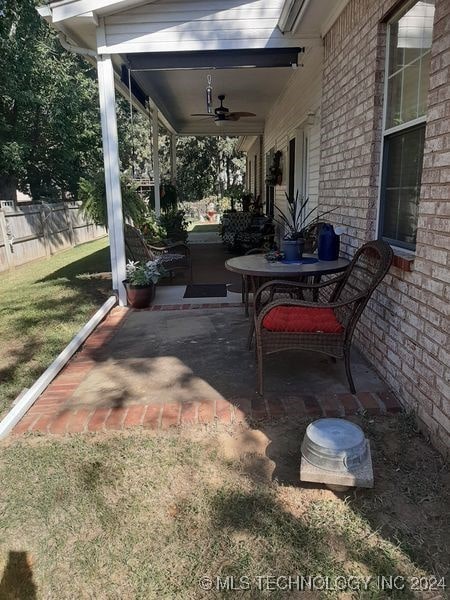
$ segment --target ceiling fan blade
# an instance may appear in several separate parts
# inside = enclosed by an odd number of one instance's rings
[[[196,114],[192,114],[189,116],[196,117],[210,117],[214,118],[216,116],[215,114],[203,113],[194,113]]]
[[[238,112],[232,112],[227,115],[227,116],[235,119],[235,120],[240,118],[243,117],[254,117],[257,115],[254,113],[240,111],[242,112],[236,111]]]

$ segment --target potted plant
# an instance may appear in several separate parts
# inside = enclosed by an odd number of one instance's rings
[[[170,209],[162,212],[159,221],[160,225],[166,230],[168,237],[172,243],[181,241],[182,242],[186,242],[188,235],[188,231],[187,231],[189,223],[186,217],[186,212],[181,209]]]
[[[141,220],[137,224],[144,237],[146,242],[150,244],[159,245],[164,245],[164,241],[167,237],[167,232],[164,227],[162,227],[154,211],[150,209]]]
[[[276,206],[279,213],[280,220],[275,221],[286,230],[282,245],[282,249],[286,260],[293,261],[301,259],[305,245],[305,232],[310,228],[313,223],[319,222],[322,217],[336,209],[332,209],[319,214],[313,219],[309,219],[317,208],[317,206],[308,211],[308,206],[309,198],[303,199],[297,191],[295,197],[289,195],[285,192],[286,197],[288,204],[288,212],[286,213]]]
[[[281,165],[282,153],[281,151],[277,151],[273,156],[272,164],[268,167],[268,173],[266,179],[266,185],[271,186],[281,185],[282,181],[282,169]]]
[[[155,287],[161,277],[165,275],[165,271],[158,259],[156,260],[151,260],[146,263],[141,263],[133,261],[128,261],[126,268],[127,279],[123,281],[127,294],[127,298],[128,304],[134,308],[145,308],[149,306],[153,300],[155,295]]]

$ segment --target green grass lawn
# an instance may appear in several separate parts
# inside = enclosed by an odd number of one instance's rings
[[[419,435],[401,431],[401,423],[391,420],[388,432],[379,418],[381,429],[371,436],[378,451],[376,457],[376,489],[353,491],[336,496],[331,491],[297,482],[282,485],[272,480],[273,462],[280,468],[285,460],[298,465],[298,445],[274,458],[271,448],[289,437],[295,441],[303,428],[286,431],[266,428],[265,433],[249,430],[186,430],[155,433],[138,430],[127,433],[92,434],[55,437],[29,436],[0,444],[0,596],[1,600],[24,599],[168,600],[227,597],[240,598],[315,598],[364,599],[403,598],[438,599],[441,588],[430,594],[413,594],[408,586],[389,592],[377,588],[377,575],[402,577],[444,575],[447,561],[446,506],[443,465]],[[373,578],[368,591],[340,593],[332,589],[303,594],[258,588],[258,577],[299,575],[315,577],[346,577]],[[235,586],[250,585],[250,590],[221,592],[216,589],[234,576]],[[387,437],[390,443],[400,443],[395,453],[392,445],[383,446]],[[406,449],[416,445],[417,453],[409,454]],[[209,576],[214,591],[200,587],[209,585]],[[261,586],[269,585],[268,580],[259,579]]]
[[[110,294],[111,280],[103,273],[110,271],[108,242],[106,237],[96,241],[84,244],[44,260],[40,260],[0,275],[0,416],[10,406],[12,401],[24,387],[29,387],[44,370]]]

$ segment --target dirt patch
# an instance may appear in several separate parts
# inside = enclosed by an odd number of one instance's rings
[[[300,518],[307,512],[310,505],[316,502],[331,501],[338,504],[343,502],[387,540],[403,549],[413,562],[426,567],[435,575],[446,576],[450,551],[450,530],[447,510],[450,505],[450,472],[444,460],[416,429],[413,419],[404,415],[397,417],[351,418],[364,429],[371,444],[375,480],[374,489],[357,489],[341,494],[335,493],[320,485],[299,482],[300,446],[308,421],[285,421],[261,425],[259,429],[242,429],[220,434],[218,439],[223,456],[227,459],[238,461],[243,472],[256,481],[275,482],[279,484],[278,495],[283,506],[294,516]],[[343,551],[339,540],[330,538],[330,543],[338,554]]]
[[[210,426],[159,432],[139,431],[58,437],[26,436],[3,443],[0,458],[0,576],[8,574],[0,585],[0,597],[16,597],[27,566],[29,588],[37,589],[36,598],[91,598],[202,599],[223,597],[218,587],[206,590],[199,585],[204,576],[218,585],[250,585],[249,589],[233,588],[235,598],[367,598],[371,600],[393,598],[444,599],[442,589],[415,593],[408,587],[413,575],[434,582],[446,574],[450,534],[448,520],[448,472],[442,460],[403,416],[359,420],[371,442],[375,475],[375,488],[338,495],[319,485],[299,482],[300,444],[307,423],[290,421],[260,424],[255,428]],[[323,589],[304,592],[267,589],[269,580],[259,580],[264,589],[258,587],[258,576],[297,576],[330,578],[370,577],[372,587],[364,593]],[[375,583],[380,576],[404,577],[405,589],[386,592]],[[21,552],[22,568],[18,563],[17,551]]]

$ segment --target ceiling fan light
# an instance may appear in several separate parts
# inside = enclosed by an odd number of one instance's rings
[[[226,121],[225,119],[215,119],[215,123],[217,127],[223,127]]]

